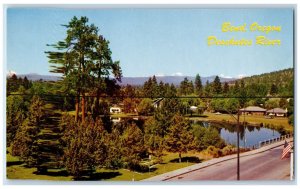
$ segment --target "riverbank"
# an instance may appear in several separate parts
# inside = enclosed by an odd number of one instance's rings
[[[265,118],[264,116],[252,115],[241,115],[240,118],[240,122],[242,125],[244,121],[246,123],[245,124],[249,126],[264,127],[277,130],[278,131],[284,131],[287,133],[293,133],[293,126],[291,126],[288,122],[288,118],[284,117],[276,117],[272,119]],[[219,122],[224,122],[232,124],[237,124],[237,122],[231,115],[227,114],[226,114],[205,113],[200,117],[189,117],[189,119],[194,120],[200,121]]]

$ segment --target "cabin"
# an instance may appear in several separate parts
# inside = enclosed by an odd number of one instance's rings
[[[248,107],[240,109],[239,112],[240,112],[244,115],[261,115],[261,116],[265,115],[267,110],[263,108],[256,106],[248,106]]]
[[[266,112],[267,114],[267,115],[271,116],[282,117],[286,117],[287,115],[287,110],[286,110],[279,108],[273,108],[275,109],[271,109]]]

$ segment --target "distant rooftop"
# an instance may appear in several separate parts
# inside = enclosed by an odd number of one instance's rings
[[[287,113],[287,111],[283,109],[279,108],[273,108],[275,109],[271,109],[266,112],[269,113],[279,113],[283,114]]]
[[[248,107],[240,109],[240,111],[245,112],[266,112],[266,109],[260,108],[262,107],[254,106],[248,106]]]

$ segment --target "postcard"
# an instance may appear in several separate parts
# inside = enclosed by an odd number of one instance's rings
[[[117,5],[109,7],[97,6],[11,6],[5,7],[6,57],[6,176],[7,181],[34,180],[68,181],[72,182],[96,181],[100,183],[125,181],[149,184],[167,182],[199,183],[209,181],[260,181],[293,183],[295,171],[294,144],[294,76],[295,54],[295,5],[277,6],[194,6],[132,7]]]

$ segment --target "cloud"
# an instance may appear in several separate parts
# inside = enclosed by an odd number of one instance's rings
[[[224,78],[231,79],[233,77],[229,76],[225,76],[224,74],[220,74],[219,77]]]
[[[175,72],[177,73],[173,73],[172,76],[182,76],[184,75],[180,72]]]
[[[241,79],[247,76],[246,75],[246,74],[240,74],[236,77],[238,78]]]
[[[162,73],[158,73],[156,74],[155,75],[155,76],[160,77],[162,77],[166,75]]]

